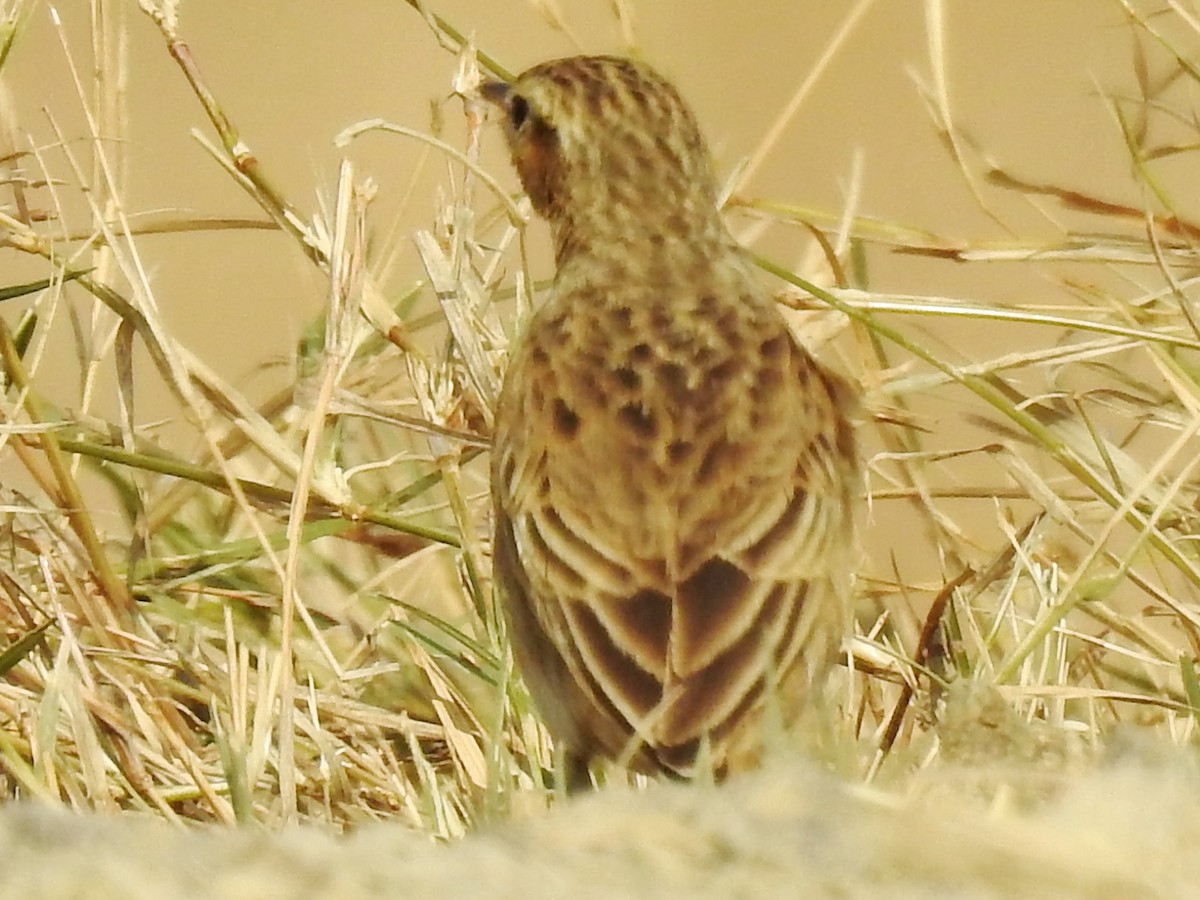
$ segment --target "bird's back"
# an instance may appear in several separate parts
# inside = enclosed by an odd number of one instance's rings
[[[731,247],[731,258],[694,265],[683,277],[626,280],[563,277],[514,350],[496,418],[493,484],[498,520],[495,569],[504,582],[517,656],[551,725],[579,755],[625,758],[640,767],[690,775],[702,743],[717,767],[748,753],[761,736],[753,721],[767,691],[818,681],[845,626],[845,597],[840,588],[851,526],[848,492],[855,456],[840,386],[793,338],[778,310]]]

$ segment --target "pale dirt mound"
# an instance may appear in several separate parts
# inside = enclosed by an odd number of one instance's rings
[[[561,805],[546,813],[444,846],[436,846],[397,826],[374,826],[342,839],[309,827],[280,834],[229,830],[180,830],[152,820],[74,815],[18,804],[0,811],[0,897],[174,900],[178,898],[494,898],[821,897],[854,898],[1174,898],[1200,896],[1200,778],[1180,759],[1168,763],[1121,763],[1040,786],[1041,799],[1019,809],[982,808],[954,777],[916,802],[849,787],[808,765],[779,768],[716,789],[659,784],[643,792],[610,790]]]

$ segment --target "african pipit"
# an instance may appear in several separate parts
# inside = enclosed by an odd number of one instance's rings
[[[761,750],[764,707],[792,718],[814,697],[847,627],[846,581],[853,538],[852,506],[857,470],[854,436],[845,416],[852,395],[800,345],[718,214],[716,177],[693,115],[669,82],[643,64],[615,57],[575,57],[537,65],[509,84],[487,83],[481,93],[503,110],[514,164],[535,208],[552,225],[557,270],[553,288],[514,346],[499,399],[492,455],[496,579],[502,589],[516,660],[550,728],[578,763],[603,755],[643,771],[691,776],[701,760],[720,772],[750,764]]]

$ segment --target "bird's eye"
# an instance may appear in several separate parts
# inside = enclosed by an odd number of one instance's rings
[[[511,126],[515,129],[519,129],[527,119],[529,114],[529,106],[525,98],[518,94],[514,94],[509,103],[508,112]]]

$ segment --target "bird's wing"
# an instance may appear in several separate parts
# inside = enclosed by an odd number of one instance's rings
[[[791,668],[816,632],[838,631],[845,621],[844,600],[833,588],[850,541],[846,467],[852,465],[849,430],[840,416],[836,384],[790,339],[774,395],[764,401],[759,421],[738,422],[735,410],[709,409],[712,425],[689,434],[694,458],[674,461],[661,479],[644,459],[636,472],[625,471],[608,438],[582,424],[571,448],[549,443],[555,433],[554,411],[545,403],[527,402],[496,421],[517,422],[521,432],[496,441],[504,450],[495,463],[497,507],[511,532],[510,550],[524,581],[510,600],[548,639],[537,653],[557,652],[562,670],[612,735],[634,735],[665,766],[686,766],[702,738],[728,731],[759,698],[765,682]],[[623,747],[606,746],[608,755],[620,755]]]

